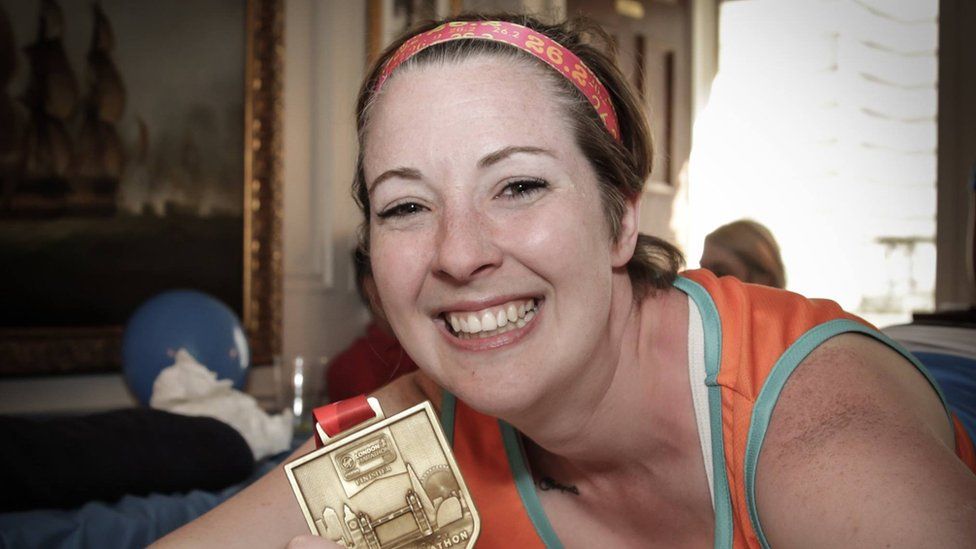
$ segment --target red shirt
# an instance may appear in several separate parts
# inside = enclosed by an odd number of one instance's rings
[[[326,373],[326,389],[329,400],[334,402],[376,390],[402,375],[416,370],[417,366],[405,352],[395,337],[385,332],[374,322],[367,326],[365,335],[357,339],[329,363]]]

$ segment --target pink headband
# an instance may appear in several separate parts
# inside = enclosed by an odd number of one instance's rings
[[[546,63],[573,83],[592,105],[612,136],[619,141],[620,137],[617,117],[606,88],[585,64],[573,53],[555,41],[522,25],[500,21],[455,21],[442,24],[432,30],[413,36],[404,43],[385,64],[378,78],[375,89],[378,91],[396,68],[415,54],[433,45],[457,39],[492,39],[512,45],[530,54]]]

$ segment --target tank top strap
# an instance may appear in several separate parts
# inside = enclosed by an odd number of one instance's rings
[[[523,547],[527,548],[562,547],[538,501],[531,475],[526,465],[517,433],[514,428],[492,417],[477,412],[445,390],[441,410],[441,420],[448,438],[452,443],[455,457],[481,518],[481,531],[477,546],[489,548]]]

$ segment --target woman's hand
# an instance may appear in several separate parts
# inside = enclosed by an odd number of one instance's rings
[[[340,547],[340,546],[322,537],[311,535],[305,535],[301,536],[297,536],[290,540],[285,549],[331,549]]]

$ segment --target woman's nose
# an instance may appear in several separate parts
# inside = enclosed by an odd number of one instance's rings
[[[482,274],[489,272],[501,263],[501,254],[499,248],[495,245],[490,223],[485,219],[483,214],[472,208],[455,208],[442,218],[438,231],[436,255],[433,267],[437,273],[458,282],[465,282]]]

